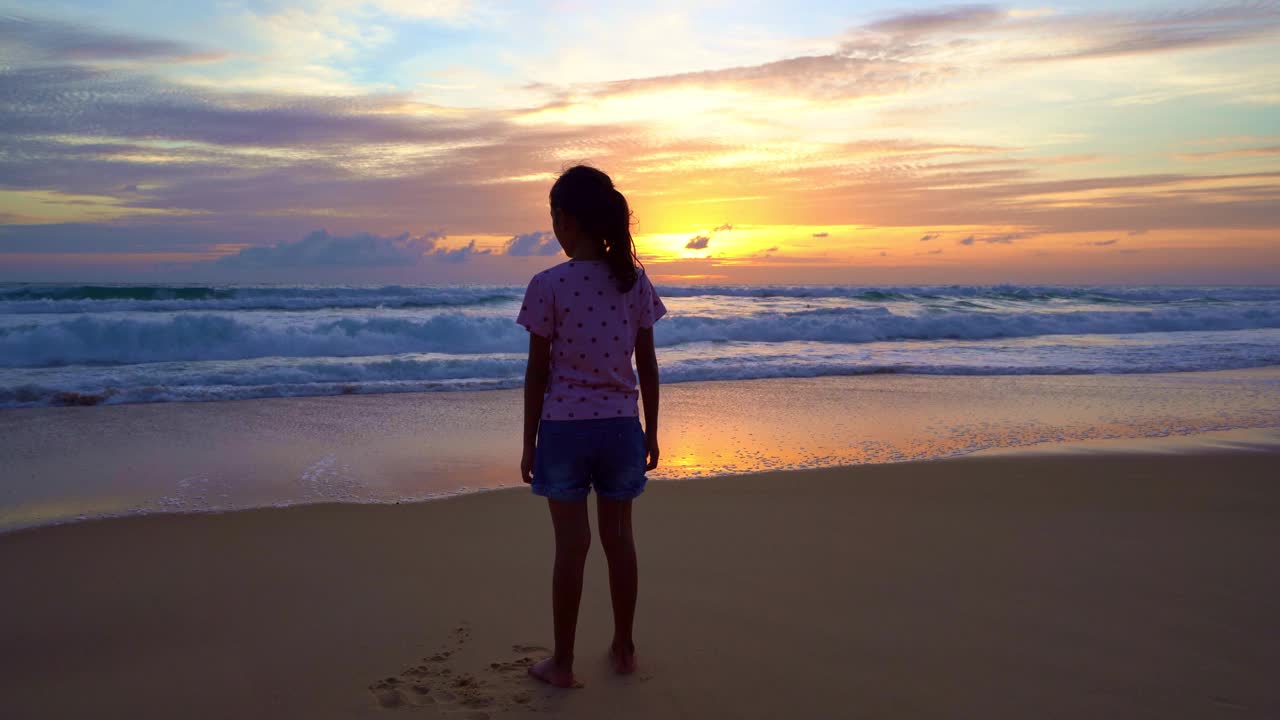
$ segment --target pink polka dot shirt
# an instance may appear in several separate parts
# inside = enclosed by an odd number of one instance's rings
[[[533,276],[516,321],[532,333],[551,339],[550,379],[544,400],[542,420],[585,420],[614,417],[637,416],[639,395],[633,360],[637,330],[651,327],[667,311],[647,276],[641,271],[632,290],[621,294],[606,262],[569,260]]]

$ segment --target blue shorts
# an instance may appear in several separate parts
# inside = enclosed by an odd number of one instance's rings
[[[632,500],[643,492],[646,482],[647,442],[638,417],[628,417],[579,420],[544,420],[540,422],[534,461],[532,493],[558,501],[584,501],[593,485],[599,497],[617,500]]]

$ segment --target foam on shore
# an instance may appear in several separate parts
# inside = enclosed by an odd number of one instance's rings
[[[0,452],[6,459],[6,501],[0,509],[0,530],[117,515],[215,511],[324,502],[363,503],[411,502],[519,484],[521,397],[518,391],[272,399],[206,403],[0,410]],[[1099,439],[1186,436],[1231,429],[1280,426],[1280,369],[1163,375],[1026,377],[867,376],[679,384],[662,389],[662,466],[649,477],[659,480],[946,458],[982,450]]]

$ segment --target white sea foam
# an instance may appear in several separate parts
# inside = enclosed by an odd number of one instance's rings
[[[506,353],[522,351],[527,341],[525,331],[505,316],[443,312],[421,317],[390,317],[374,316],[324,317],[188,313],[153,316],[86,315],[35,323],[14,323],[0,326],[0,367],[36,367],[91,363],[132,364],[179,360],[226,360],[265,357],[347,357],[404,353]],[[654,334],[661,348],[706,341],[778,342],[817,341],[854,344],[889,340],[984,339],[1069,334],[1103,334],[1280,328],[1280,305],[1249,304],[1102,310],[1049,309],[992,311],[955,308],[908,312],[882,307],[837,307],[730,317],[673,313]]]
[[[210,310],[227,311],[250,310],[310,310],[330,308],[409,308],[464,307],[520,300],[523,288],[488,286],[446,286],[442,287],[388,286],[369,287],[349,286],[135,286],[45,285],[24,284],[20,285],[0,285],[0,313],[21,314],[66,313],[87,313],[137,311],[160,312]]]
[[[279,396],[504,388],[520,385],[528,335],[513,322],[521,287],[201,287],[0,285],[0,406],[208,400]],[[906,287],[762,286],[662,287],[671,314],[655,330],[665,382],[875,373],[1024,374],[1166,372],[1254,367],[1280,363],[1280,288],[969,286]]]
[[[855,344],[797,341],[773,343],[745,342],[700,342],[665,348],[660,355],[664,383],[784,377],[808,377],[886,373],[976,375],[1113,374],[1197,371],[1280,365],[1280,329],[1267,330],[1130,334],[1109,336],[1053,336],[975,341],[908,341]],[[427,353],[369,357],[261,358],[235,361],[167,362],[115,366],[75,366],[0,370],[0,406],[223,400],[265,397],[502,389],[522,385],[525,355],[516,353],[458,355]]]
[[[523,287],[501,286],[237,286],[225,285],[193,286],[62,285],[0,283],[0,313],[67,313],[132,311],[253,310],[309,310],[329,308],[421,308],[474,306],[520,300]],[[1046,286],[999,285],[991,286],[894,286],[786,285],[764,286],[701,285],[697,286],[662,286],[659,291],[666,297],[840,298],[873,302],[973,298],[1043,302],[1064,301],[1181,303],[1185,302],[1280,301],[1280,287]]]

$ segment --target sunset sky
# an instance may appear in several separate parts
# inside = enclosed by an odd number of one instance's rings
[[[519,283],[555,260],[546,197],[559,169],[586,161],[609,172],[632,203],[639,251],[651,273],[664,282],[1049,283],[1280,283],[1280,3],[1037,2],[1025,5],[647,0],[639,2],[424,0],[0,2],[0,281]]]

